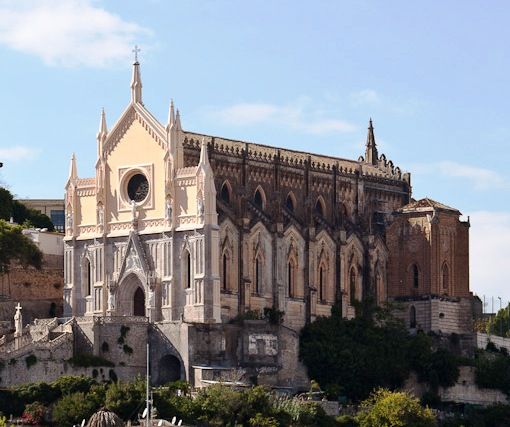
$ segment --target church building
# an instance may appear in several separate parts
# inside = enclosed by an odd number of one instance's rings
[[[412,200],[411,176],[378,151],[371,119],[369,123],[365,154],[354,160],[303,152],[196,133],[182,128],[179,111],[171,101],[166,124],[159,123],[143,103],[140,64],[134,61],[131,85],[131,101],[109,130],[104,110],[101,114],[94,177],[80,178],[74,154],[65,188],[65,258],[64,315],[95,327],[83,327],[94,353],[102,354],[109,324],[148,324],[154,331],[148,339],[154,344],[155,376],[162,381],[172,375],[199,383],[216,376],[207,371],[238,366],[270,366],[274,371],[290,370],[275,382],[290,384],[297,361],[297,335],[302,326],[320,316],[329,316],[335,303],[347,319],[355,315],[355,302],[370,299],[379,305],[394,300],[409,328],[461,333],[470,322],[468,223],[461,221],[459,211],[429,199]],[[237,319],[262,317],[264,312],[281,313],[283,326],[258,326],[254,323],[232,332]],[[207,349],[200,347],[205,335],[209,336]],[[165,351],[175,359],[164,365]]]

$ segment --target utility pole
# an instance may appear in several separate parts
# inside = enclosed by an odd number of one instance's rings
[[[502,315],[504,313],[501,313],[502,305],[502,298],[498,296],[498,297],[500,304],[500,309],[498,313],[499,314],[501,314],[500,321],[499,320],[500,328],[500,336],[503,336],[502,331],[502,320],[503,322]]]
[[[146,376],[146,424],[147,427],[151,425],[151,407],[150,384],[150,354],[149,339],[148,337],[146,346],[147,348],[147,357],[146,361],[147,365]]]

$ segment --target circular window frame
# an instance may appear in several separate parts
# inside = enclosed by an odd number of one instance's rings
[[[132,200],[129,195],[128,190],[128,186],[131,179],[136,175],[142,175],[146,179],[148,186],[148,190],[147,194],[145,198],[139,202],[135,201],[135,206],[141,206],[147,203],[150,199],[152,188],[150,180],[145,171],[139,168],[134,168],[125,173],[122,179],[121,185],[122,197],[125,203],[129,206]]]

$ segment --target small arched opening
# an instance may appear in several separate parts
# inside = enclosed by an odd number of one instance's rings
[[[180,380],[181,378],[181,362],[176,356],[172,355],[165,355],[159,360],[158,367],[158,378],[157,385],[162,385]]]

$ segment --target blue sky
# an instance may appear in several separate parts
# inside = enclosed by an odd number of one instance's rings
[[[508,46],[510,9],[507,2],[441,1],[423,2],[395,1],[197,1],[0,0],[1,117],[0,160],[4,162],[0,181],[20,197],[43,198],[62,197],[71,153],[76,152],[80,177],[93,175],[100,110],[104,106],[110,128],[128,103],[133,44],[140,45],[144,104],[164,123],[170,98],[175,99],[185,129],[233,138],[357,159],[362,154],[368,119],[373,117],[379,151],[411,174],[415,198],[427,196],[456,207],[471,218],[471,288],[478,293],[510,300],[510,288],[506,282],[506,242],[510,240],[510,176],[507,165],[510,136],[510,99]]]

